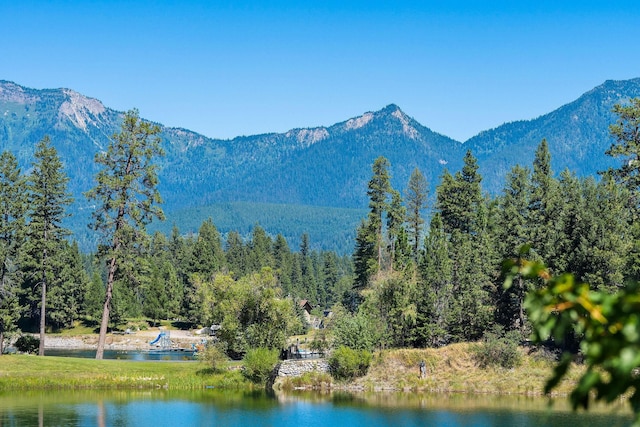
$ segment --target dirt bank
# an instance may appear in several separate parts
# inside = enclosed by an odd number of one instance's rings
[[[160,330],[156,328],[150,330],[134,332],[127,334],[107,334],[105,348],[111,350],[146,350],[158,348],[159,345],[151,346],[149,343],[158,337]],[[45,340],[45,348],[68,349],[95,349],[97,346],[98,338],[98,334],[71,336],[52,334],[47,334]],[[196,344],[200,343],[203,337],[195,334],[191,331],[181,330],[172,330],[168,332],[172,348],[191,348],[192,344]]]

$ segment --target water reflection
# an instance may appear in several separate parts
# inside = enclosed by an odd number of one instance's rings
[[[614,410],[599,408],[587,414],[571,412],[565,404],[559,402],[551,409],[545,399],[523,397],[452,395],[426,395],[395,393],[352,394],[346,393],[313,393],[305,392],[269,394],[262,391],[250,392],[223,390],[207,390],[186,392],[154,391],[29,392],[18,395],[0,394],[0,426],[142,426],[191,425],[266,426],[303,425],[307,427],[337,425],[376,427],[377,426],[570,426],[581,425],[614,427],[630,424],[630,414],[619,408]]]

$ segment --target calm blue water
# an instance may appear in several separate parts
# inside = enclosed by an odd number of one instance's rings
[[[278,427],[287,426],[324,427],[333,426],[366,427],[389,426],[549,426],[568,427],[585,426],[594,427],[605,426],[610,427],[630,425],[630,417],[621,413],[573,413],[565,409],[548,410],[545,399],[460,396],[372,395],[363,397],[345,394],[323,396],[307,393],[293,395],[269,396],[262,392],[242,393],[232,391],[206,390],[201,392],[176,393],[159,391],[145,392],[83,392],[28,393],[18,396],[0,395],[0,426],[7,426],[269,426]]]
[[[197,360],[192,351],[171,351],[155,350],[151,351],[121,350],[105,350],[103,359],[114,359],[140,361],[152,361],[169,360],[173,361],[186,360]],[[84,358],[95,358],[95,350],[82,350],[60,349],[45,349],[45,356],[75,357]]]

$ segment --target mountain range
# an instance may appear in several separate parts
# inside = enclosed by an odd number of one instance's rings
[[[168,220],[161,228],[166,231],[174,223],[185,233],[197,231],[198,224],[210,214],[222,233],[235,229],[247,234],[254,223],[260,223],[272,234],[282,232],[293,246],[299,241],[300,233],[307,231],[314,247],[349,252],[357,223],[366,214],[368,181],[374,159],[381,155],[390,159],[393,188],[403,190],[413,169],[419,167],[431,186],[431,198],[445,168],[454,173],[460,168],[465,150],[470,148],[479,161],[485,192],[500,193],[506,172],[515,164],[530,165],[537,145],[544,137],[548,141],[555,172],[567,167],[582,176],[592,175],[616,162],[603,154],[612,143],[607,127],[616,120],[611,111],[612,106],[631,97],[640,97],[640,79],[622,81],[607,81],[574,101],[536,119],[513,122],[485,131],[463,142],[433,132],[393,105],[326,127],[292,129],[287,132],[238,137],[230,140],[213,139],[185,129],[161,126],[162,144],[167,154],[159,161],[160,190]],[[25,171],[30,167],[36,142],[48,134],[63,161],[70,180],[70,190],[75,198],[69,225],[84,248],[90,248],[94,242],[86,227],[91,207],[82,194],[94,185],[93,178],[97,169],[93,161],[94,154],[108,145],[110,136],[119,130],[123,114],[105,106],[100,101],[67,89],[31,89],[6,81],[0,81],[0,149],[13,151]]]

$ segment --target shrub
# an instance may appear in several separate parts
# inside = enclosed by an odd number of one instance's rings
[[[30,335],[22,335],[16,340],[15,344],[16,348],[19,352],[28,353],[37,353],[39,349],[40,342],[39,338],[34,337]]]
[[[481,342],[472,348],[474,358],[481,368],[485,368],[489,366],[499,366],[509,369],[519,365],[520,361],[520,354],[518,350],[518,346],[520,338],[519,334],[515,331],[504,332],[503,328],[499,326],[495,326],[492,330],[486,332]]]
[[[337,346],[344,346],[354,349],[371,351],[382,339],[381,332],[383,330],[377,322],[364,314],[360,313],[354,315],[346,313],[336,313],[335,318],[332,324],[332,330],[334,337],[334,344]]]
[[[222,342],[219,342],[215,344],[208,344],[198,351],[197,355],[198,359],[207,365],[213,372],[218,373],[223,371],[226,367],[229,359],[226,353],[226,344]]]
[[[243,359],[243,374],[247,378],[255,383],[266,383],[266,382],[273,371],[275,366],[278,362],[278,352],[279,351],[265,348],[255,348],[247,351]]]
[[[366,350],[355,350],[345,346],[342,346],[333,351],[333,352],[329,358],[329,364],[331,373],[333,377],[340,380],[353,378],[362,376],[366,374],[372,360],[372,354]]]
[[[324,354],[329,347],[329,343],[327,337],[327,333],[326,329],[320,329],[315,332],[313,339],[310,344],[311,350],[318,353]]]
[[[329,389],[332,383],[332,377],[327,373],[314,371],[312,372],[307,372],[297,377],[283,377],[280,382],[279,387],[281,390],[290,391],[299,388],[310,388],[316,390]]]

